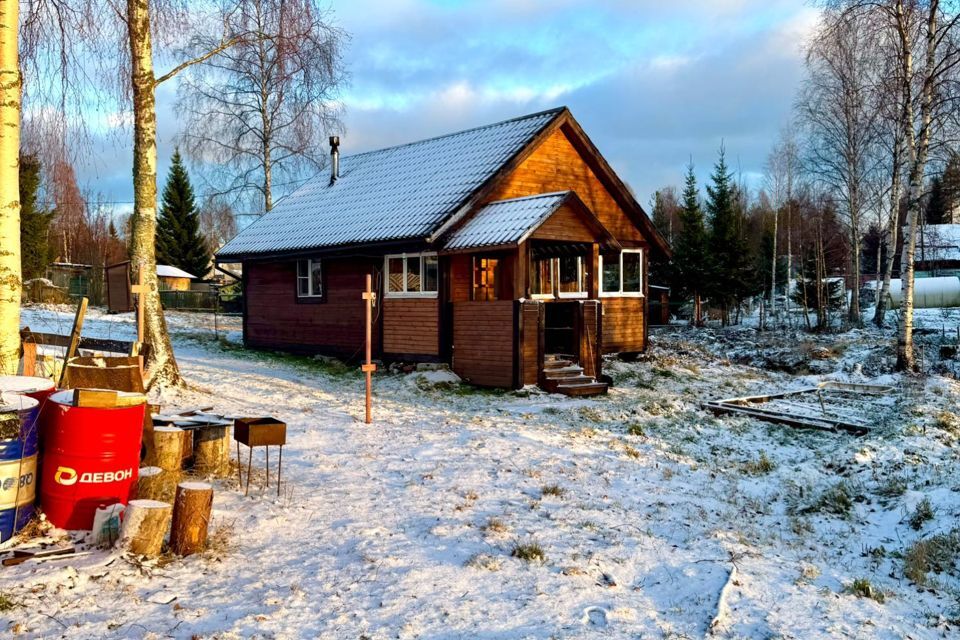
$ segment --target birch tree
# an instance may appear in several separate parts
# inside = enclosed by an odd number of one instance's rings
[[[313,0],[287,0],[279,3],[266,0],[244,0],[225,18],[231,30],[254,35],[221,55],[191,69],[180,85],[178,110],[184,119],[180,142],[190,157],[212,169],[211,182],[216,194],[250,199],[248,194],[257,193],[265,211],[271,211],[279,187],[296,181],[305,172],[314,173],[324,166],[327,156],[322,136],[340,126],[339,91],[346,78],[341,58],[346,34],[331,22],[331,16]],[[217,45],[208,37],[195,38],[192,47],[207,50]]]
[[[765,170],[765,179],[772,201],[773,212],[771,286],[769,295],[770,307],[776,316],[775,296],[778,256],[779,219],[782,212],[786,215],[787,257],[788,261],[787,270],[788,290],[789,286],[791,263],[791,212],[800,166],[799,149],[793,129],[786,126],[782,131],[778,140],[768,157]],[[789,290],[786,297],[789,299]]]
[[[868,196],[878,163],[876,123],[879,115],[872,88],[877,78],[879,49],[875,33],[868,26],[860,13],[828,11],[821,29],[809,47],[806,60],[808,75],[798,104],[800,118],[808,134],[808,162],[809,172],[836,193],[846,219],[851,250],[849,270],[853,279],[847,320],[856,326],[861,323],[859,295],[861,264],[861,238],[864,213],[869,205]]]
[[[19,19],[19,4],[17,0],[0,0],[0,370],[6,374],[15,374],[18,366],[20,342],[19,332],[20,326],[21,277],[19,176],[21,81],[18,45]]]

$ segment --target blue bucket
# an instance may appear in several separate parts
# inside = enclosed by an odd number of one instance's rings
[[[28,523],[33,515],[37,480],[38,436],[37,419],[39,411],[39,401],[27,396],[6,395],[0,407],[0,543],[7,541]]]

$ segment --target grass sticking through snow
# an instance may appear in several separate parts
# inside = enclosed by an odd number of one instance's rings
[[[911,528],[918,531],[923,527],[926,522],[934,519],[934,512],[929,499],[924,497],[917,505],[914,511],[910,516],[908,522]]]
[[[562,498],[565,494],[566,490],[561,487],[557,484],[552,484],[550,485],[546,485],[541,488],[542,496],[553,496],[558,498]]]
[[[514,546],[511,552],[511,556],[528,562],[537,562],[542,563],[546,562],[546,555],[543,549],[539,543],[531,542],[522,543],[518,542]]]
[[[960,530],[956,529],[946,534],[939,534],[917,541],[905,550],[904,557],[904,576],[918,585],[923,586],[928,584],[930,573],[956,572],[956,564],[960,556]]]
[[[875,600],[879,603],[883,603],[885,599],[883,592],[875,588],[867,578],[858,578],[844,588],[844,591],[861,598],[867,598]]]

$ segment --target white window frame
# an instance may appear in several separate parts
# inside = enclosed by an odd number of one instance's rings
[[[603,288],[603,256],[601,253],[600,258],[598,280],[599,291],[601,297],[613,297],[644,298],[643,292],[645,280],[643,253],[643,249],[623,249],[619,254],[620,279],[619,290],[607,292]],[[633,253],[640,254],[640,291],[635,291],[627,292],[623,291],[623,279],[624,275],[623,262],[623,255],[627,253]]]
[[[560,258],[554,258],[555,263],[556,281],[559,297],[563,299],[583,299],[587,298],[589,294],[589,290],[584,290],[572,292],[565,292],[559,291],[560,285],[560,275],[559,268]],[[578,286],[581,286],[584,281],[584,256],[575,256],[578,262],[577,279]]]
[[[384,298],[438,298],[438,291],[422,291],[410,292],[406,290],[408,281],[407,278],[407,265],[409,259],[418,259],[420,263],[421,282],[423,282],[425,271],[425,258],[432,257],[437,257],[437,252],[425,252],[421,253],[413,253],[391,254],[385,256],[383,269],[384,277]],[[389,264],[391,259],[403,259],[403,269],[402,280],[404,291],[390,291],[390,275]],[[437,287],[439,290],[440,269],[438,260],[437,265]]]
[[[558,286],[558,279],[559,273],[557,267],[556,259],[549,257],[548,262],[550,266],[551,280],[551,284],[554,286]],[[531,293],[531,299],[536,300],[551,300],[556,299],[552,291],[549,293]],[[538,260],[533,260],[534,263],[539,262]]]
[[[296,276],[296,290],[297,298],[302,299],[317,299],[323,297],[323,268],[321,259],[301,259],[297,261],[296,267],[297,271]],[[315,263],[320,266],[321,272],[321,281],[320,292],[313,292],[313,268]],[[300,264],[305,262],[307,265],[307,276],[300,276]],[[300,280],[306,280],[308,293],[302,294],[300,288]]]

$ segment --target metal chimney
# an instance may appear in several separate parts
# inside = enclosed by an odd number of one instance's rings
[[[339,177],[339,145],[340,143],[339,136],[330,136],[329,138],[331,161],[331,169],[330,184],[333,185]]]

